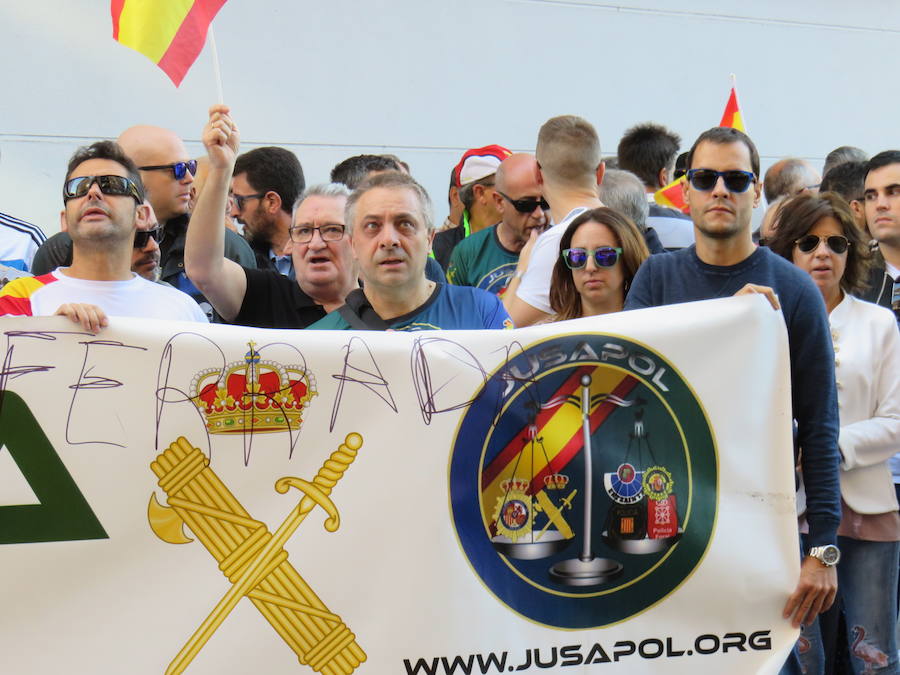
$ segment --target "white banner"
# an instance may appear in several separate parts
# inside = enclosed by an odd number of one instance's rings
[[[293,331],[120,320],[93,337],[60,318],[3,320],[0,422],[0,649],[5,673],[419,673],[618,673],[777,672],[797,634],[780,615],[799,572],[794,503],[787,344],[783,320],[758,296],[694,303],[511,331],[388,333]]]

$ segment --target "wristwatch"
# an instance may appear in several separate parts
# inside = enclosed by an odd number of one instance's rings
[[[824,566],[833,567],[839,562],[841,555],[839,548],[832,544],[820,546],[810,548],[808,555],[820,561]]]

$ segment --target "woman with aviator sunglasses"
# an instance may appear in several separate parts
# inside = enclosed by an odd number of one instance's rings
[[[826,302],[834,345],[840,424],[842,520],[838,530],[838,546],[842,554],[837,566],[840,596],[843,600],[850,657],[854,673],[868,672],[869,663],[885,668],[883,672],[898,672],[896,629],[897,568],[900,555],[900,513],[888,460],[900,450],[900,338],[892,312],[850,295],[860,290],[867,277],[868,248],[846,202],[834,192],[817,195],[802,194],[786,202],[779,213],[777,228],[769,243],[771,249],[810,274]],[[803,631],[813,648],[800,658],[817,673],[823,659],[817,622]]]
[[[552,273],[549,300],[557,321],[621,311],[628,288],[642,262],[650,256],[643,237],[634,223],[614,209],[600,207],[583,213],[572,221],[560,239],[560,257],[556,262]]]

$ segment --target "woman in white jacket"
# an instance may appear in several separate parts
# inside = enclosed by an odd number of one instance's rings
[[[838,564],[839,590],[844,606],[852,672],[899,672],[896,639],[898,564],[900,553],[900,513],[888,460],[900,450],[900,335],[894,315],[888,310],[850,295],[860,290],[867,277],[868,248],[846,202],[833,192],[819,195],[804,194],[792,199],[783,205],[769,248],[808,272],[822,293],[828,312],[834,346],[840,422],[842,520],[838,532],[838,546],[842,554]],[[814,666],[807,672],[820,672],[814,652],[820,652],[813,637],[807,665]]]

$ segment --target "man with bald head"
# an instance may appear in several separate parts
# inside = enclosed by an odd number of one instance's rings
[[[777,162],[767,170],[764,180],[764,191],[766,202],[770,204],[780,197],[784,196],[791,197],[806,192],[817,192],[822,178],[818,173],[807,161],[797,158],[787,158]]]
[[[493,203],[500,214],[500,222],[470,235],[457,244],[450,257],[450,265],[447,271],[447,281],[458,286],[474,286],[503,297],[516,270],[521,250],[532,236],[539,235],[547,224],[547,215],[550,209],[541,194],[541,188],[537,180],[537,162],[532,154],[518,153],[503,159],[494,177]]]
[[[119,144],[138,167],[149,199],[164,235],[160,244],[160,278],[193,297],[206,312],[211,321],[222,320],[202,293],[184,273],[184,250],[192,200],[192,186],[197,169],[196,160],[191,159],[183,142],[173,131],[150,125],[138,125],[125,130],[118,139]],[[255,255],[245,240],[230,230],[225,231],[225,257],[251,269],[256,267]]]

